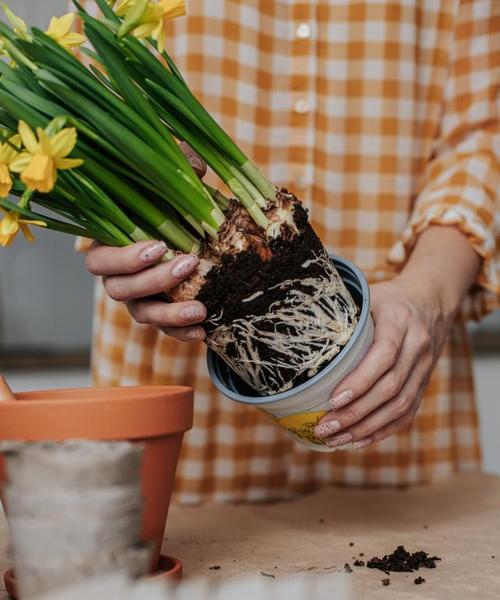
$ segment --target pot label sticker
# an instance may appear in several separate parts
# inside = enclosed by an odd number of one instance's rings
[[[326,442],[315,435],[314,430],[319,421],[329,411],[322,411],[302,413],[287,416],[279,418],[272,415],[266,411],[263,411],[270,417],[293,435],[302,439],[318,445],[326,445]]]

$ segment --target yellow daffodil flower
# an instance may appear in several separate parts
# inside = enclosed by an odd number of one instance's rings
[[[43,193],[48,193],[54,188],[57,178],[57,171],[76,168],[84,162],[80,159],[71,159],[67,157],[75,147],[77,140],[77,133],[75,128],[64,128],[51,137],[42,128],[37,128],[36,135],[24,121],[19,122],[19,131],[25,150],[10,164],[10,171],[21,174],[21,179],[29,189]]]
[[[19,135],[15,135],[7,142],[0,144],[0,197],[4,198],[8,196],[12,188],[13,183],[10,171],[10,166],[19,154],[19,150],[15,149],[21,147],[21,138]]]
[[[120,17],[124,17],[131,9],[134,5],[135,4],[134,0],[121,0],[115,10],[115,13]]]
[[[78,48],[85,42],[85,38],[83,35],[71,31],[75,17],[75,13],[69,13],[61,17],[52,17],[46,34],[64,48],[69,51],[73,48]]]
[[[2,8],[10,24],[13,29],[15,34],[21,38],[29,41],[32,39],[27,26],[23,19],[15,15],[5,3],[2,3]]]
[[[7,247],[11,245],[20,230],[23,233],[28,242],[33,242],[35,238],[27,225],[36,225],[42,227],[46,227],[46,223],[42,221],[32,220],[26,219],[17,213],[12,212],[8,212],[3,209],[6,214],[4,218],[0,222],[0,247]]]
[[[147,9],[139,20],[137,26],[132,30],[132,34],[139,39],[144,39],[150,37],[156,41],[158,45],[158,49],[161,53],[165,49],[166,37],[166,25],[167,21],[180,16],[183,16],[186,12],[185,0],[163,0],[155,1],[151,0],[148,5]],[[137,0],[121,0],[115,11],[118,16],[123,16],[127,18],[128,13],[134,9]]]

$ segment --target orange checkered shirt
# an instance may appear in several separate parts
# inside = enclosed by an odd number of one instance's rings
[[[176,497],[179,502],[262,500],[287,498],[331,484],[398,485],[432,481],[455,472],[477,469],[481,461],[469,347],[463,321],[467,317],[479,317],[498,306],[500,287],[499,233],[500,153],[499,97],[500,65],[500,0],[470,0],[188,0],[188,16],[170,24],[170,49],[193,89],[216,118],[278,185],[284,185],[299,195],[311,211],[314,226],[328,249],[359,264],[372,283],[392,277],[403,265],[419,233],[431,224],[445,224],[459,228],[484,260],[481,275],[464,304],[461,321],[453,327],[413,426],[373,447],[358,451],[346,450],[331,454],[315,453],[298,444],[256,410],[226,400],[215,391],[206,373],[204,345],[185,345],[168,338],[154,328],[134,323],[123,306],[107,298],[100,285],[97,289],[93,365],[96,385],[183,384],[196,388],[194,429],[186,436],[177,473]]]

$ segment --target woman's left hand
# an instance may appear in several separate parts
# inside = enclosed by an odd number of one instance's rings
[[[414,282],[401,275],[389,281],[375,284],[371,287],[372,301],[372,314],[375,324],[375,335],[373,345],[357,368],[346,377],[334,391],[330,401],[332,411],[323,417],[315,429],[316,435],[327,440],[328,446],[337,447],[352,443],[354,448],[361,448],[381,440],[412,423],[417,413],[422,396],[443,346],[451,321],[451,315],[443,307],[436,289],[429,282],[426,290],[424,281],[420,280]]]

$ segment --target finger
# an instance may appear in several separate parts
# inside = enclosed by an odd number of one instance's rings
[[[152,300],[129,301],[126,306],[136,322],[143,324],[153,325],[157,327],[183,327],[199,323],[205,320],[207,314],[205,306],[201,303],[196,301],[188,302],[170,303]]]
[[[327,439],[327,444],[331,447],[336,447],[370,438],[378,431],[395,421],[416,414],[417,409],[422,392],[425,385],[428,366],[423,364],[416,368],[399,394],[393,399],[380,407],[371,413],[364,419],[360,421],[342,433],[334,436]]]
[[[331,411],[321,419],[315,429],[315,433],[320,437],[324,438],[352,426],[360,421],[379,407],[398,395],[412,373],[415,365],[422,355],[423,349],[417,342],[418,335],[415,330],[409,330],[404,339],[399,358],[395,366],[384,374],[374,386],[358,399],[339,409]]]
[[[203,178],[207,171],[207,166],[204,160],[185,142],[181,142],[180,147],[182,151],[185,155],[198,177]]]
[[[401,350],[407,331],[407,324],[403,321],[395,319],[391,310],[381,310],[375,321],[375,331],[374,342],[365,357],[360,363],[337,387],[332,394],[330,405],[335,410],[351,402],[364,394],[388,371],[395,365],[399,358]]]
[[[168,251],[167,245],[162,241],[144,241],[124,247],[112,247],[98,244],[94,244],[89,250],[86,255],[86,267],[93,275],[100,276],[127,274],[135,273],[153,264],[163,257]]]
[[[109,296],[116,301],[128,301],[143,298],[167,291],[175,287],[182,281],[192,274],[199,264],[199,260],[197,256],[193,255],[182,255],[173,260],[139,272],[132,275],[124,275],[104,277],[104,286]]]
[[[412,412],[386,425],[376,432],[365,438],[352,444],[352,449],[359,449],[364,448],[379,442],[408,427],[413,423],[417,412],[415,409],[415,414]]]
[[[193,343],[202,341],[206,338],[206,334],[205,330],[201,327],[175,328],[177,327],[166,327],[164,328],[160,328],[165,334],[169,336],[177,339],[181,341],[186,342]]]

